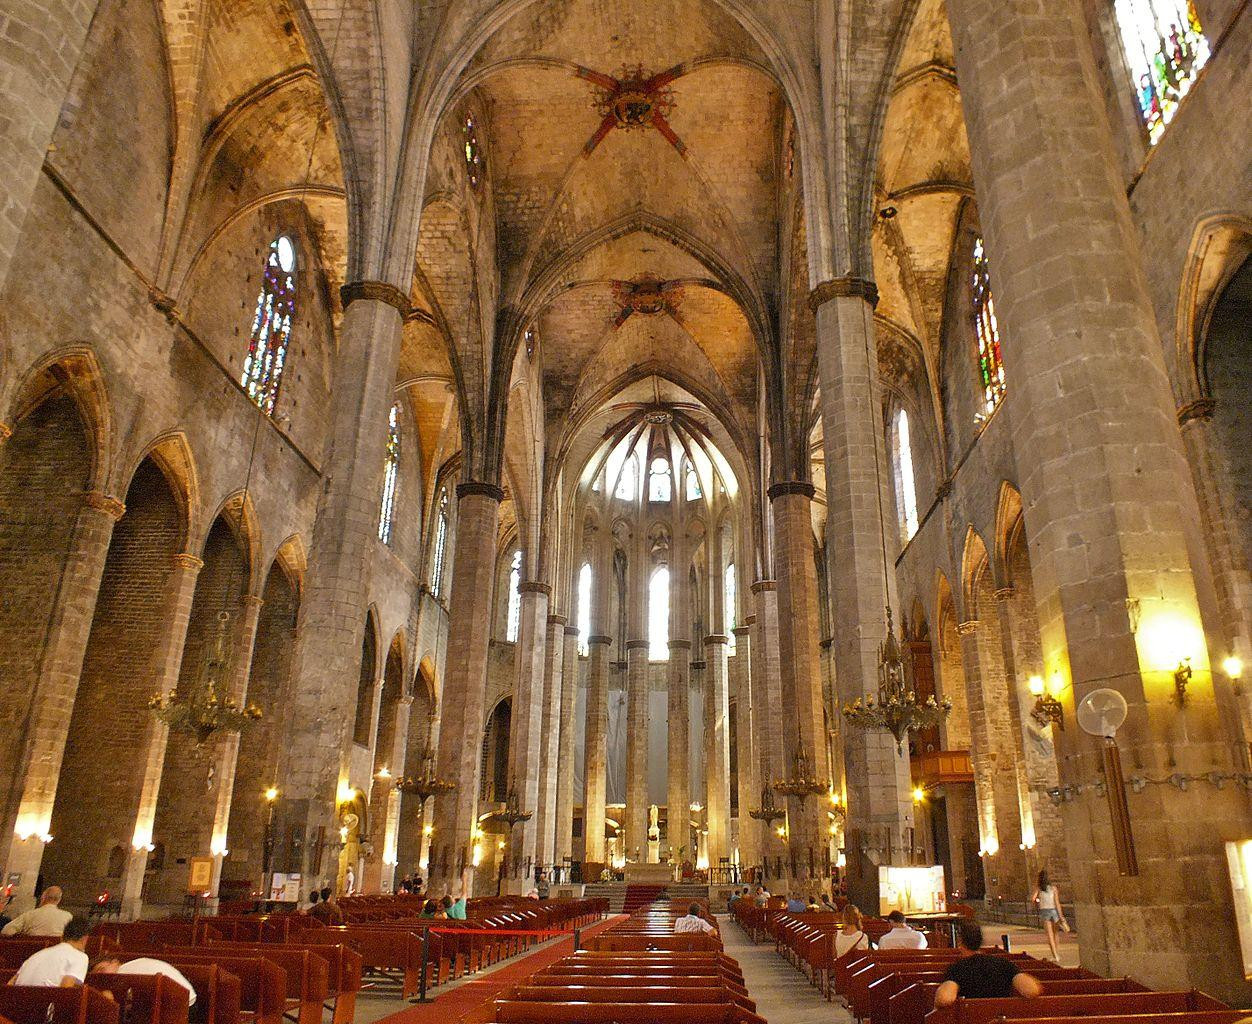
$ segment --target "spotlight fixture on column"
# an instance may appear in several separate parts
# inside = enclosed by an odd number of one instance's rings
[[[414,776],[402,776],[396,780],[396,787],[403,792],[417,796],[419,800],[419,813],[430,797],[444,794],[453,791],[456,787],[454,783],[439,778],[436,773],[434,748],[429,744],[423,750],[420,775]]]
[[[773,783],[773,789],[783,795],[803,801],[814,795],[829,792],[831,785],[829,780],[818,780],[806,750],[801,742],[797,747],[793,758],[791,775],[787,778]]]
[[[1031,695],[1035,697],[1035,703],[1031,712],[1031,716],[1042,729],[1053,723],[1064,731],[1063,707],[1059,700],[1048,691],[1043,677],[1039,675],[1031,675],[1028,680],[1028,685]]]

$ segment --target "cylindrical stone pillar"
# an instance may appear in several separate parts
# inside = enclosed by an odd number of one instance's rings
[[[703,638],[706,667],[704,683],[704,747],[706,782],[706,799],[708,834],[707,849],[710,872],[717,871],[723,858],[730,859],[729,695],[728,666],[728,637],[723,634],[713,634]],[[711,874],[711,880],[728,881]]]
[[[691,803],[690,726],[690,682],[691,640],[674,637],[674,606],[671,602],[671,637],[669,644],[667,703],[667,836],[670,861],[679,864],[685,857],[694,860],[691,849],[689,808]]]
[[[627,665],[626,680],[627,698],[625,847],[627,859],[642,863],[647,861],[648,846],[647,835],[649,816],[647,765],[649,718],[649,688],[648,684],[649,644],[648,639],[628,639],[626,643]],[[627,601],[632,599],[628,590]]]
[[[554,862],[559,866],[573,856],[573,824],[575,757],[577,726],[575,719],[577,694],[579,679],[578,627],[566,625],[563,631],[563,648],[561,677],[559,722],[560,732],[556,772],[555,851]]]
[[[977,194],[1004,348],[1008,388],[1002,412],[1009,416],[1048,678],[1056,673],[1066,718],[1093,688],[1116,687],[1131,707],[1117,740],[1124,761],[1149,778],[1236,770],[1239,764],[1217,709],[1192,560],[1199,513],[1133,223],[1083,10],[1074,0],[950,0],[948,7]],[[1120,875],[1104,797],[1088,785],[1101,766],[1101,748],[1073,727],[1060,735],[1061,784],[1085,787],[1064,809],[1083,965],[1107,976],[1129,973],[1152,988],[1195,987],[1242,1006],[1252,995],[1239,958],[1229,954],[1239,946],[1223,839],[1250,834],[1247,794],[1204,784],[1203,796],[1166,784],[1127,794],[1139,873]],[[1185,658],[1191,671],[1185,702],[1175,703],[1175,671]],[[1153,935],[1151,956],[1144,956],[1143,935]]]
[[[27,737],[21,786],[11,807],[6,808],[3,844],[6,877],[19,873],[21,880],[12,893],[15,899],[32,900],[44,846],[38,838],[48,834],[77,688],[90,635],[91,625],[114,526],[126,509],[119,499],[95,491],[85,494],[66,564],[59,594],[48,629],[48,640],[43,654],[31,725]],[[30,836],[23,842],[18,834]]]
[[[760,792],[752,725],[751,634],[750,625],[734,626],[733,632],[736,638],[735,655],[730,658],[728,667],[730,691],[735,703],[735,755],[737,778],[739,864],[743,867],[757,864],[759,857],[760,837],[756,822],[748,816],[749,810],[755,808]]]
[[[596,634],[588,637],[589,656],[586,704],[584,786],[583,820],[584,824],[584,861],[603,864],[605,859],[605,813],[607,778],[608,679],[611,636]]]
[[[515,826],[510,837],[511,850],[509,858],[512,887],[524,892],[530,888],[529,879],[522,877],[532,871],[536,856],[541,755],[543,743],[544,673],[548,602],[551,590],[547,583],[524,581],[519,584],[520,609],[516,661],[517,672],[509,739],[511,785],[516,792],[521,810],[532,814],[530,819]]]
[[[548,614],[545,640],[543,676],[543,704],[541,730],[539,738],[540,752],[538,799],[536,810],[536,846],[535,855],[538,865],[550,870],[553,863],[555,838],[558,756],[561,725],[561,690],[564,661],[564,631],[567,621],[566,616]]]
[[[754,581],[751,587],[755,610],[752,624],[751,650],[754,702],[753,727],[760,791],[783,777],[785,769],[782,751],[782,707],[778,636],[777,583],[771,578]],[[766,879],[781,877],[785,847],[777,832],[778,822],[766,823],[749,819],[758,830],[762,868]],[[759,807],[763,793],[754,794],[750,810]],[[782,807],[784,802],[779,799],[775,805]]]
[[[482,730],[484,726],[488,654],[499,507],[503,494],[497,485],[481,482],[463,482],[457,486],[458,501],[455,551],[452,570],[445,682],[440,727],[438,763],[440,776],[456,783],[455,791],[435,798],[434,816],[435,838],[429,873],[431,890],[458,888],[466,897],[473,893]]]

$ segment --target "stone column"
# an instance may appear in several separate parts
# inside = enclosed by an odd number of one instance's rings
[[[756,806],[760,796],[760,783],[758,775],[752,723],[753,709],[750,663],[751,657],[750,625],[736,625],[733,630],[736,640],[736,651],[728,666],[730,692],[735,700],[735,719],[739,852],[739,863],[743,866],[755,865],[759,860],[760,838],[757,823],[747,815]]]
[[[47,627],[48,640],[43,653],[20,785],[3,824],[5,875],[20,873],[22,881],[14,888],[14,897],[32,900],[44,848],[40,838],[48,833],[75,698],[114,525],[126,509],[119,499],[97,492],[88,492],[80,509],[61,584],[59,597]]]
[[[719,867],[721,858],[730,856],[729,704],[727,635],[713,634],[704,638],[706,668],[704,694],[704,742],[706,781],[706,806],[708,829],[708,854],[710,871]]]
[[[611,637],[603,634],[594,634],[588,637],[589,656],[586,704],[584,789],[583,815],[585,852],[583,860],[603,864],[605,857],[605,812],[607,777],[608,680]]]
[[[578,627],[566,625],[563,630],[562,665],[560,683],[559,726],[560,730],[556,772],[555,840],[554,864],[563,864],[565,858],[573,856],[573,817],[576,726],[575,717],[576,699],[579,681]]]
[[[455,549],[452,569],[445,679],[439,737],[438,768],[440,777],[455,782],[456,790],[436,798],[433,819],[436,835],[429,874],[431,889],[458,889],[467,896],[473,894],[474,870],[474,837],[476,830],[489,644],[499,508],[504,492],[494,484],[474,481],[459,483]]]
[[[548,614],[543,671],[543,705],[540,737],[539,789],[536,811],[536,856],[538,864],[549,867],[553,864],[555,846],[558,757],[560,744],[562,683],[564,660],[564,629],[568,620],[564,615]]]
[[[523,893],[530,888],[529,881],[520,876],[533,869],[537,844],[538,812],[544,700],[544,680],[547,610],[551,589],[546,583],[523,580],[519,585],[520,602],[518,640],[515,648],[517,673],[509,740],[511,786],[515,789],[522,810],[531,812],[533,817],[515,827],[509,839],[513,879],[519,884],[526,882]]]
[[[649,655],[649,641],[645,639],[628,639],[626,643],[627,665],[626,807],[625,816],[625,850],[628,859],[643,862],[647,861],[647,833],[649,817],[647,766],[649,718],[649,687],[648,683]],[[635,600],[628,585],[627,601]]]
[[[958,624],[957,631],[961,638],[971,739],[971,754],[979,816],[980,854],[983,858],[988,896],[1013,899],[1020,894],[1020,878],[1024,869],[1019,847],[1022,842],[1018,785],[1011,724],[1007,710],[1007,690],[1000,670],[991,668],[990,659],[1000,653],[985,650],[992,642],[980,620],[969,620]]]
[[[338,865],[326,848],[326,838],[336,834],[336,803],[340,786],[350,781],[353,721],[381,497],[382,469],[404,311],[408,309],[407,297],[397,289],[379,282],[354,282],[341,288],[344,311],[339,333],[328,435],[332,440],[324,466],[325,492],[321,495],[300,611],[293,664],[290,732],[279,764],[279,787],[284,794],[278,831],[293,828],[302,835],[309,860],[303,865],[307,884],[332,884]]]
[[[688,856],[695,863],[690,847],[689,809],[691,804],[690,727],[690,680],[691,640],[675,637],[674,615],[676,603],[671,599],[671,638],[669,642],[667,701],[667,835],[671,861],[679,863]],[[671,575],[671,588],[675,582]]]
[[[818,612],[811,507],[814,489],[811,483],[797,481],[772,484],[768,493],[772,505],[775,539],[775,567],[778,578],[778,619],[783,729],[780,777],[791,775],[799,749],[806,753],[816,779],[830,779],[825,745],[820,667],[818,663]],[[788,843],[787,864],[793,879],[800,881],[822,877],[825,872],[826,831],[822,797],[818,796],[788,800]]]
[[[781,673],[778,638],[777,583],[771,579],[761,579],[751,585],[755,608],[752,624],[751,652],[752,664],[754,748],[758,753],[758,768],[761,790],[783,776],[785,769],[782,753],[782,718]],[[785,852],[784,845],[774,830],[779,822],[758,825],[753,819],[753,825],[758,828],[762,864],[768,878],[779,877],[778,865]],[[756,793],[750,810],[758,807],[762,794]],[[776,803],[780,808],[786,803],[779,798]]]
[[[388,769],[388,775],[375,775],[371,782],[369,831],[374,843],[373,855],[366,859],[360,891],[371,893],[394,891],[394,879],[398,856],[399,825],[403,795],[396,786],[396,778],[404,773],[407,757],[408,738],[414,700],[412,694],[404,693],[395,701],[392,711],[394,718],[389,731],[381,720],[376,731],[377,736],[391,735],[389,748],[376,751],[375,763]]]
[[[217,753],[214,786],[216,794],[211,847],[221,851],[229,850],[228,829],[240,741],[240,733],[228,733],[220,739]],[[264,602],[262,598],[249,594],[243,597],[243,610],[232,632],[233,678],[229,684],[229,692],[241,706],[245,705],[259,616]],[[216,899],[224,852],[216,854],[211,891]],[[264,786],[258,786],[257,798]]]
[[[0,284],[4,283],[56,127],[99,0],[17,0],[6,7],[4,23],[0,27],[0,73],[8,114],[0,127],[0,175],[6,183],[0,202]]]
[[[839,568],[830,579],[835,673],[840,705],[878,692],[878,650],[886,635],[886,607],[889,600],[885,540],[895,512],[884,512],[886,468],[873,315],[877,295],[872,283],[846,278],[822,283],[809,299],[816,314],[827,495],[827,536],[830,564]],[[850,899],[868,910],[878,904],[878,863],[889,863],[907,849],[906,831],[913,826],[908,759],[888,733],[845,730],[845,782],[848,804],[844,843]]]
[[[1017,460],[1045,667],[1059,675],[1066,718],[1093,688],[1116,687],[1131,707],[1117,739],[1123,762],[1148,779],[1236,770],[1238,763],[1217,706],[1190,552],[1198,508],[1181,442],[1162,347],[1142,271],[1138,240],[1118,166],[1085,18],[1075,0],[951,0],[948,4],[975,181],[1004,348],[1008,390],[1004,403]],[[1064,809],[1083,965],[1107,976],[1130,973],[1152,988],[1198,988],[1240,1006],[1252,997],[1241,967],[1223,840],[1252,832],[1246,794],[1235,787],[1150,785],[1127,796],[1137,850],[1137,874],[1121,875],[1113,850],[1106,799],[1096,791],[1101,746],[1073,727],[1060,740],[1061,785],[1085,786]],[[1174,670],[1188,657],[1192,676],[1183,706],[1174,702]]]
[[[142,723],[145,764],[141,793],[132,835],[132,848],[128,857],[122,881],[122,916],[127,919],[138,919],[142,906],[142,886],[149,853],[168,736],[168,727],[153,715]],[[165,628],[153,651],[151,664],[155,693],[167,693],[177,686],[197,577],[204,564],[200,558],[187,552],[174,555],[175,566],[168,579],[167,587]]]

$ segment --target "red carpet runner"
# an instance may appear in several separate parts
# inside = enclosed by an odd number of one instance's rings
[[[538,971],[573,952],[573,939],[571,935],[554,944],[512,961],[484,976],[464,983],[445,991],[436,990],[437,995],[431,1002],[415,1005],[380,1019],[377,1024],[482,1024],[492,1018],[492,1000],[502,991],[525,980]],[[583,938],[591,937],[609,925],[621,919],[621,914],[581,930]]]

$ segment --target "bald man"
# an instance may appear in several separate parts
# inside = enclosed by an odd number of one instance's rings
[[[0,933],[6,936],[19,935],[61,937],[73,915],[59,907],[62,897],[62,889],[58,886],[50,886],[43,891],[39,906],[16,917],[6,925]]]

